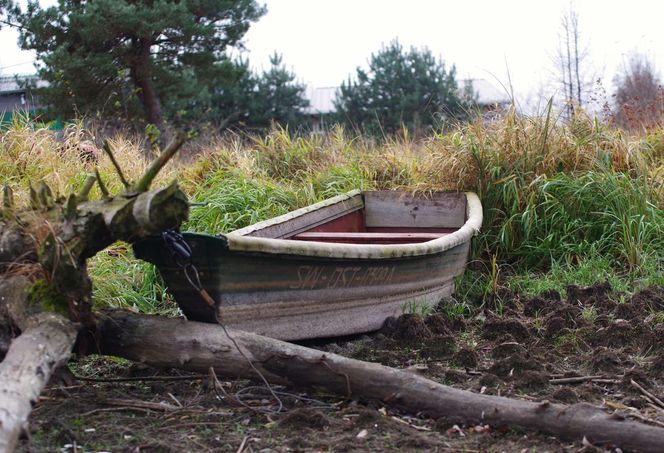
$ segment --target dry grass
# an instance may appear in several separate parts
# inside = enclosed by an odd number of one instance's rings
[[[325,136],[296,136],[277,128],[264,137],[227,136],[206,138],[205,145],[193,144],[196,154],[166,167],[156,184],[177,180],[192,199],[209,203],[206,207],[193,209],[187,229],[217,233],[241,227],[352,189],[473,190],[481,196],[486,214],[482,234],[475,242],[475,257],[515,269],[540,269],[564,263],[573,264],[594,256],[610,262],[622,273],[664,272],[664,129],[655,130],[641,136],[629,136],[580,113],[566,125],[557,120],[550,109],[542,116],[524,117],[513,111],[494,121],[472,123],[416,141],[407,132],[383,141],[350,136],[340,126]],[[63,133],[55,133],[19,119],[0,134],[0,173],[3,183],[11,183],[20,200],[27,200],[27,186],[45,180],[59,195],[78,190],[86,176],[97,166],[110,191],[117,194],[122,188],[108,157],[93,144],[94,131],[86,131],[78,124],[69,126]],[[129,181],[137,179],[148,163],[139,139],[119,135],[108,139]],[[124,287],[100,281],[100,298],[119,300],[126,298]],[[113,260],[98,260],[98,275],[109,275]],[[130,260],[121,264],[118,272],[144,272]]]
[[[457,181],[459,189],[482,191],[486,186],[503,178],[519,177],[527,184],[540,177],[549,177],[562,173],[572,175],[601,168],[620,172],[636,171],[640,174],[646,168],[639,139],[626,138],[618,131],[605,128],[596,121],[584,114],[578,114],[568,125],[562,126],[550,114],[533,117],[521,117],[512,109],[502,119],[488,123],[476,122],[451,133],[435,135],[428,143],[431,158],[425,171],[426,179],[445,186],[451,180]]]
[[[35,187],[42,181],[46,182],[56,194],[63,195],[77,191],[82,185],[87,174],[92,173],[96,167],[108,188],[114,193],[120,192],[122,187],[109,158],[99,147],[95,146],[93,131],[85,131],[79,123],[68,125],[63,131],[55,132],[27,121],[19,117],[15,117],[14,123],[0,134],[0,174],[3,183],[13,186],[18,203],[25,203],[28,198],[28,187],[31,183]],[[141,148],[140,141],[133,138],[116,136],[108,139],[116,159],[120,164],[126,177],[131,181],[138,179],[147,166],[148,160]],[[157,179],[162,183],[177,177],[177,166],[169,166]],[[101,195],[94,188],[92,197]]]
[[[178,178],[191,195],[215,173],[233,171],[246,177],[273,181],[282,185],[316,185],[341,174],[358,181],[363,188],[454,189],[484,192],[492,185],[516,178],[526,185],[539,178],[547,178],[560,174],[576,175],[587,171],[608,170],[647,177],[658,194],[663,199],[664,161],[664,130],[657,130],[646,136],[630,137],[616,130],[607,128],[582,113],[563,127],[549,114],[526,118],[510,110],[502,119],[488,123],[480,121],[415,142],[407,133],[380,143],[365,138],[349,137],[341,126],[324,136],[295,137],[283,129],[276,129],[264,137],[212,137],[188,165],[169,165],[159,177],[162,182]],[[118,192],[121,187],[108,157],[93,142],[94,132],[84,130],[80,124],[72,124],[59,134],[17,118],[11,126],[0,135],[0,174],[5,182],[16,186],[20,197],[25,198],[27,182],[35,185],[43,179],[58,193],[63,194],[79,188],[87,174],[97,167],[109,188]],[[124,136],[114,136],[109,142],[128,179],[135,179],[146,169],[147,157],[141,148],[142,140]],[[317,188],[327,193],[327,181]]]

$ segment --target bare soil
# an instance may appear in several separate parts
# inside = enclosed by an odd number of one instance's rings
[[[107,382],[74,381],[73,385],[53,384],[37,403],[31,419],[29,437],[22,441],[20,451],[46,451],[181,452],[190,451],[271,452],[430,451],[435,452],[604,451],[603,446],[585,446],[582,441],[564,442],[540,433],[497,426],[459,426],[442,419],[396,412],[374,401],[354,401],[296,389],[275,388],[284,405],[284,412],[275,413],[276,403],[264,387],[244,381],[215,381],[212,377],[152,369],[110,358],[86,357],[69,365],[75,375],[109,379],[126,379]],[[632,383],[636,383],[659,399],[664,399],[664,287],[647,288],[630,297],[613,292],[607,284],[588,288],[568,287],[566,298],[552,292],[531,299],[504,292],[465,318],[447,315],[444,304],[426,319],[414,314],[388,320],[380,332],[353,338],[311,342],[307,345],[347,356],[411,370],[448,385],[477,392],[538,401],[546,400],[564,403],[588,402],[612,411],[618,410],[664,424],[664,411]],[[559,383],[558,379],[582,377],[571,383]],[[145,380],[156,377],[172,380]]]

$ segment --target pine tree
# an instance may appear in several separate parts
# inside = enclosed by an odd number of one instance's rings
[[[133,117],[140,117],[163,132],[166,118],[172,118],[183,111],[200,112],[209,106],[210,96],[208,87],[216,80],[223,79],[232,71],[225,53],[227,48],[238,45],[250,24],[265,12],[254,0],[60,0],[57,5],[42,9],[37,2],[29,2],[27,9],[16,17],[22,26],[20,42],[23,48],[36,51],[40,77],[50,84],[37,92],[43,102],[53,107],[57,113],[65,116],[102,111],[107,114],[120,113]]]
[[[214,105],[212,119],[220,129],[229,125],[236,125],[253,128],[265,128],[275,123],[297,127],[303,120],[303,110],[310,104],[304,97],[305,86],[296,81],[296,75],[288,70],[284,64],[282,56],[275,52],[271,57],[269,69],[259,74],[250,71],[248,61],[240,60],[235,63],[236,72],[234,80],[226,85],[218,87],[213,95],[213,101]]]
[[[270,59],[271,67],[257,80],[256,101],[252,123],[257,126],[269,126],[272,122],[294,126],[300,123],[302,119],[302,110],[308,106],[309,102],[303,97],[305,86],[296,82],[296,76],[286,68],[282,61],[282,56],[275,52]]]
[[[396,39],[390,45],[371,55],[368,72],[358,67],[355,79],[350,78],[341,85],[336,105],[340,120],[355,128],[359,128],[371,133],[392,133],[404,126],[415,130],[438,125],[450,119],[464,118],[471,97],[459,94],[454,65],[448,71],[443,62],[435,58],[427,48],[419,50],[415,48],[406,51]]]

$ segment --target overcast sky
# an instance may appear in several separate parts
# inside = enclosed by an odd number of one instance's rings
[[[422,0],[267,0],[267,14],[251,27],[245,38],[246,54],[256,68],[268,67],[269,55],[276,50],[301,81],[318,86],[337,86],[360,66],[365,66],[370,54],[397,37],[404,46],[426,46],[449,65],[455,64],[459,78],[483,78],[491,80],[496,86],[508,86],[508,70],[515,95],[522,101],[542,95],[551,95],[555,89],[554,84],[553,60],[559,43],[561,17],[570,7],[570,0],[472,0],[458,1]],[[653,0],[607,1],[576,0],[573,5],[579,16],[581,40],[588,52],[588,74],[602,79],[603,88],[610,94],[613,89],[613,76],[627,60],[630,53],[636,51],[646,54],[658,69],[664,64],[664,29],[662,22],[664,3]],[[32,55],[17,51],[14,32],[5,29],[0,32],[0,72],[5,75],[30,72]]]

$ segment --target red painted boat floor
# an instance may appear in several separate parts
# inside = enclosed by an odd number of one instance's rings
[[[439,238],[455,231],[457,228],[397,227],[366,226],[365,217],[365,209],[360,209],[316,226],[287,238],[291,240],[355,244],[406,244],[427,242]]]

